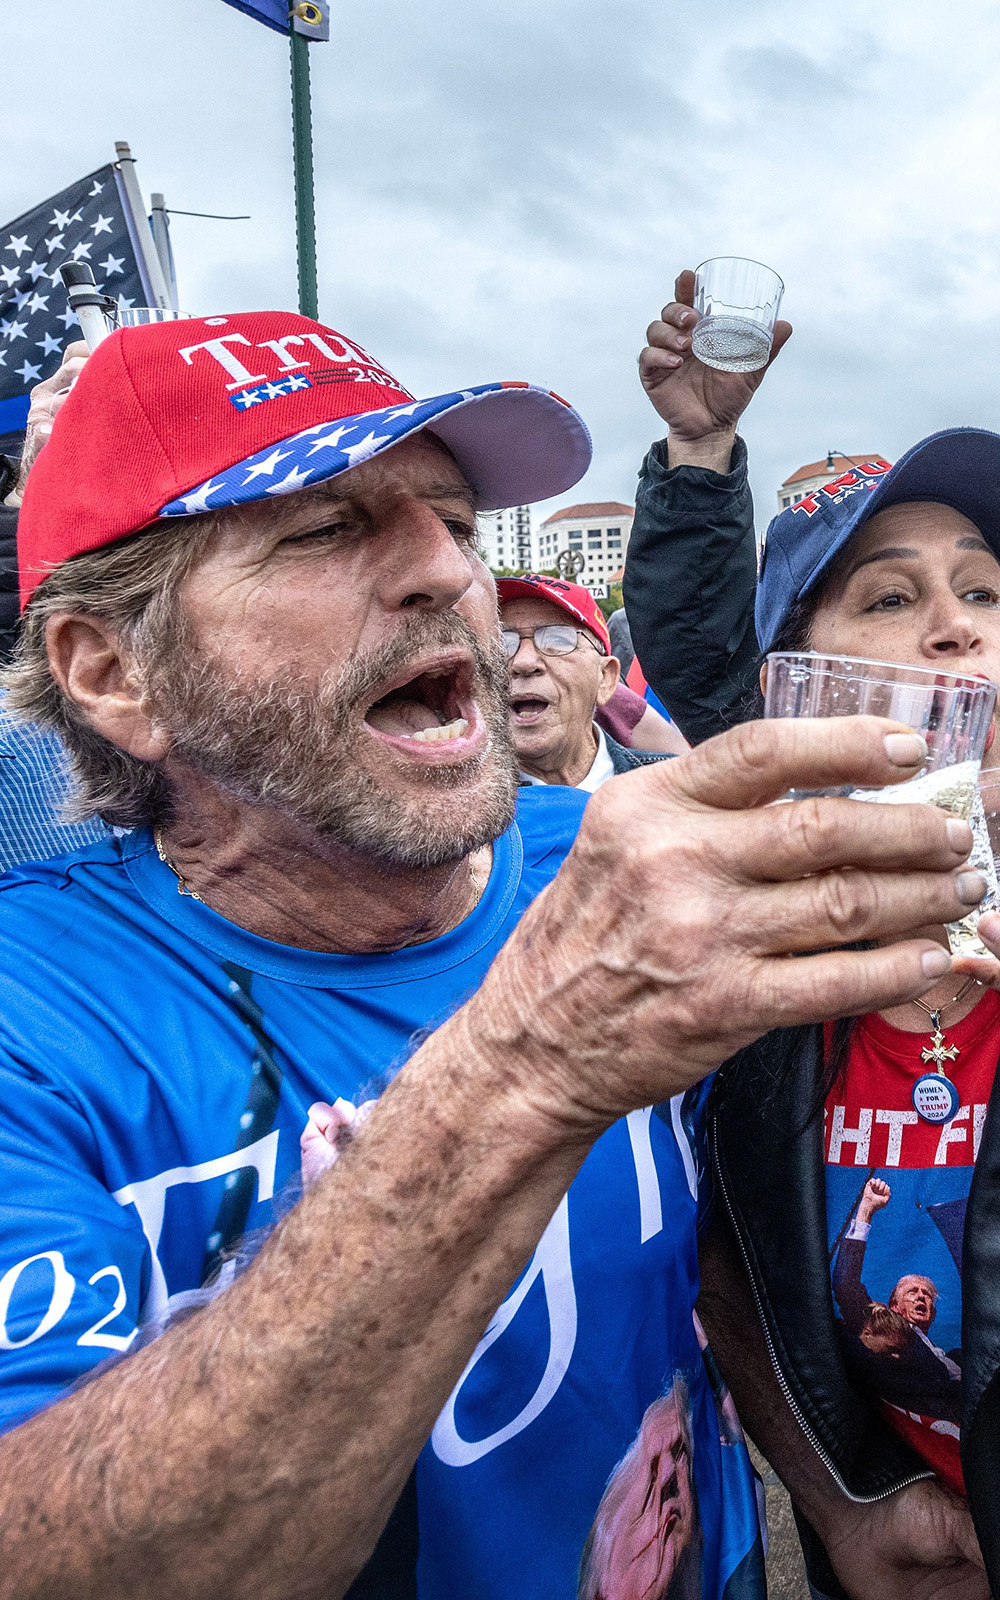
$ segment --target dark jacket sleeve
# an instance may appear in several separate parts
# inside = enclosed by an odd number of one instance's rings
[[[624,580],[624,596],[633,642],[645,677],[687,739],[695,744],[757,713],[758,650],[753,617],[757,563],[745,444],[737,437],[727,475],[691,466],[668,468],[666,440],[653,445],[641,468],[635,518],[629,539]]]
[[[0,503],[0,665],[10,658],[16,641],[19,611],[16,536],[18,514],[17,510]],[[4,457],[0,457],[0,502],[13,486],[12,466]]]
[[[840,1243],[832,1277],[833,1294],[839,1311],[847,1327],[855,1334],[860,1334],[872,1302],[862,1283],[861,1277],[866,1246],[864,1240],[846,1238]]]

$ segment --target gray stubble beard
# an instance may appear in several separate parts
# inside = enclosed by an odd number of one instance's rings
[[[499,648],[485,648],[470,626],[453,611],[413,619],[390,646],[354,655],[337,670],[313,682],[283,668],[261,681],[227,675],[219,659],[205,653],[183,625],[148,676],[148,689],[157,720],[173,737],[172,755],[246,804],[277,809],[330,842],[373,858],[388,867],[429,868],[459,860],[499,837],[513,820],[518,775],[509,728],[507,661]],[[457,644],[469,649],[475,663],[475,696],[489,736],[483,753],[460,766],[429,765],[412,773],[422,795],[385,788],[364,764],[365,743],[371,738],[361,726],[357,708],[419,652]],[[449,795],[460,797],[457,805],[446,804]]]

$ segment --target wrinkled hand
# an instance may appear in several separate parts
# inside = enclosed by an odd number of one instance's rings
[[[88,347],[84,341],[77,341],[66,347],[60,367],[51,377],[38,384],[32,389],[24,445],[22,452],[15,495],[18,501],[22,498],[30,469],[39,452],[48,440],[56,416],[89,355]]]
[[[647,328],[647,344],[639,358],[640,379],[656,411],[669,426],[672,450],[674,445],[727,441],[730,449],[738,421],[768,369],[792,333],[791,325],[785,321],[776,322],[770,359],[763,369],[746,373],[722,372],[703,365],[691,352],[691,334],[699,318],[693,309],[695,274],[688,270],[677,276],[674,301],[664,307],[660,317]]]
[[[808,789],[845,784],[880,786],[912,776],[921,760],[922,740],[883,719],[863,717],[749,722],[672,761],[626,775],[591,798],[577,839],[558,875],[530,907],[466,1010],[471,1049],[488,1051],[492,1068],[519,1073],[537,1106],[588,1134],[624,1113],[683,1091],[767,1030],[880,1009],[923,995],[951,958],[931,939],[903,937],[908,930],[948,922],[985,890],[981,877],[956,871],[972,849],[969,825],[928,806],[864,806],[832,797],[772,805],[793,785]],[[837,949],[853,940],[889,941],[865,952]]]
[[[824,1533],[824,1542],[841,1583],[854,1600],[990,1600],[990,1592],[968,1506],[937,1483],[926,1479],[868,1507],[852,1507],[835,1534]]]

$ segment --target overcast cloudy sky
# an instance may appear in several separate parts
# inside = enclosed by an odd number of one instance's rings
[[[332,42],[312,47],[322,319],[353,334],[419,394],[495,378],[528,378],[550,385],[578,405],[595,435],[595,463],[574,498],[632,498],[636,467],[657,429],[634,368],[646,324],[668,297],[676,270],[718,253],[754,255],[780,271],[795,335],[746,419],[760,523],[769,518],[780,478],[828,449],[896,455],[922,434],[953,423],[1000,427],[1000,11],[986,0],[883,0],[878,7],[856,0],[704,0],[694,9],[656,0],[333,0]],[[219,0],[48,0],[47,6],[4,6],[5,57],[0,217],[10,218],[112,156],[116,137],[131,141],[144,190],[161,189],[176,208],[253,213],[251,223],[173,220],[182,305],[198,313],[295,304],[287,43]]]

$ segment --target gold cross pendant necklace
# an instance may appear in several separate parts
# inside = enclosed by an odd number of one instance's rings
[[[915,1109],[924,1121],[939,1125],[951,1121],[961,1108],[959,1092],[948,1076],[944,1063],[956,1061],[960,1053],[959,1046],[946,1046],[941,1020],[942,1012],[962,1000],[977,980],[970,978],[953,998],[943,1005],[934,1007],[917,998],[912,1002],[929,1016],[931,1025],[931,1043],[921,1051],[921,1060],[931,1068],[918,1076],[911,1089],[911,1098]]]
[[[945,1047],[941,1018],[943,1011],[960,1002],[976,982],[975,978],[969,978],[959,991],[952,999],[937,1007],[932,1007],[919,998],[912,1002],[929,1016],[931,1025],[931,1043],[929,1048],[924,1048],[921,1052],[921,1059],[927,1063],[933,1063],[936,1071],[941,1072],[946,1061],[954,1061],[960,1053],[959,1047],[953,1046]]]

